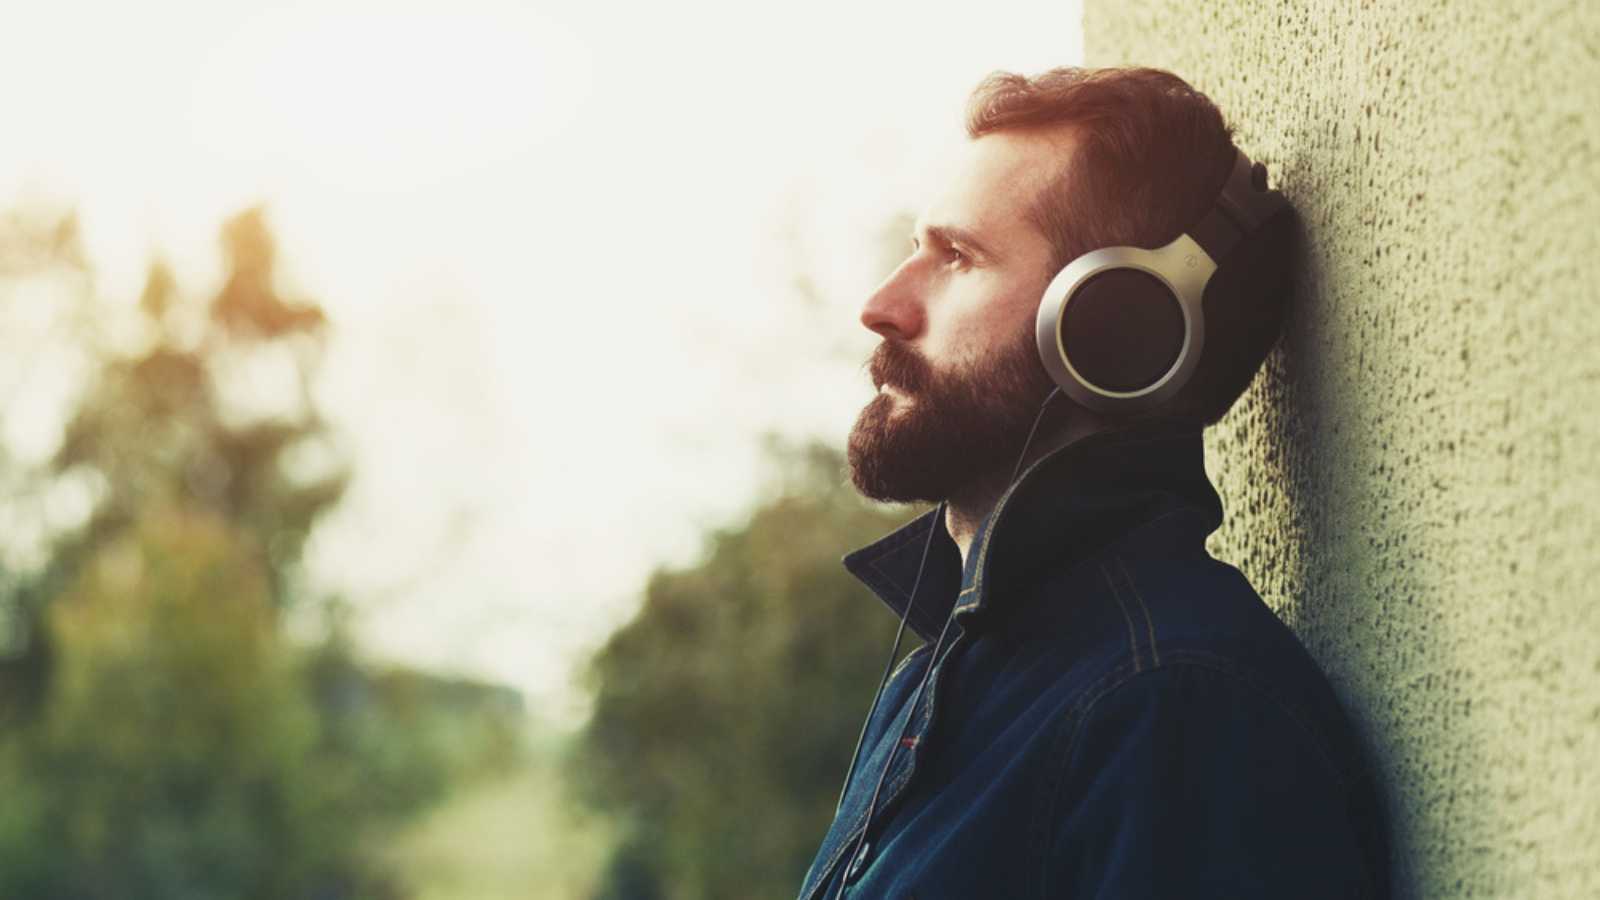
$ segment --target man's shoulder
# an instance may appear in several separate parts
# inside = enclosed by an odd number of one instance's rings
[[[1320,665],[1288,626],[1267,605],[1239,569],[1204,554],[1175,558],[1152,558],[1110,551],[1088,562],[1073,574],[1073,603],[1088,628],[1078,634],[1086,664],[1062,671],[1056,686],[1075,716],[1083,716],[1116,693],[1119,705],[1167,703],[1181,694],[1191,713],[1196,704],[1248,707],[1259,718],[1275,720],[1306,739],[1342,777],[1352,777],[1363,768],[1360,746],[1343,705]]]
[[[1104,876],[1107,894],[1118,896],[1170,896],[1182,885],[1208,884],[1205,896],[1382,897],[1386,855],[1382,808],[1368,769],[1351,749],[1347,728],[1307,703],[1296,685],[1265,681],[1237,659],[1174,646],[1154,665],[1124,670],[1085,696],[1042,758],[1048,792],[1041,816],[1050,839],[1046,869],[1048,884],[1080,885]],[[1108,831],[1121,831],[1117,861],[1110,864],[1081,847],[1104,839]]]

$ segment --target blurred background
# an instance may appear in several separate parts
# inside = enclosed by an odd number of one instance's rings
[[[860,367],[876,339],[856,322],[858,304],[899,258],[941,152],[960,142],[964,95],[993,68],[1034,72],[1082,58],[1077,4],[991,3],[983,11],[921,3],[587,5],[503,1],[239,3],[60,3],[6,9],[0,41],[0,898],[642,898],[791,896],[821,838],[896,622],[838,566],[839,556],[915,514],[859,502],[840,474],[843,436],[871,389]]]

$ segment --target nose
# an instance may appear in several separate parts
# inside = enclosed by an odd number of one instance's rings
[[[915,288],[914,279],[910,277],[911,260],[907,260],[884,280],[867,299],[860,314],[860,320],[865,327],[886,339],[913,340],[922,332],[925,321],[923,306]]]

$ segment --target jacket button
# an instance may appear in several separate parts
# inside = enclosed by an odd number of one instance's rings
[[[851,880],[858,878],[866,866],[867,861],[871,848],[870,842],[863,842],[863,843],[853,860],[847,872],[847,878]]]

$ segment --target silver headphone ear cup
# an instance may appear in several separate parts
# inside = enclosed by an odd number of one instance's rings
[[[1156,251],[1132,247],[1103,248],[1076,258],[1057,274],[1041,299],[1036,320],[1036,340],[1041,362],[1058,386],[1080,405],[1110,414],[1127,414],[1151,409],[1174,396],[1194,371],[1204,342],[1203,291],[1216,265],[1189,235],[1183,235]]]
[[[1135,267],[1113,267],[1099,272],[1081,281],[1063,306],[1058,325],[1060,345],[1073,370],[1087,383],[1107,392],[1136,393],[1154,385],[1179,361],[1187,328],[1181,305],[1164,282]]]
[[[1230,335],[1249,331],[1228,323],[1241,319],[1231,304],[1239,290],[1238,247],[1247,246],[1246,256],[1258,255],[1262,231],[1293,210],[1281,192],[1268,188],[1265,169],[1235,148],[1232,170],[1208,213],[1172,242],[1154,251],[1125,245],[1096,250],[1076,258],[1058,272],[1041,298],[1036,319],[1036,342],[1042,364],[1061,390],[1081,405],[1110,414],[1144,412],[1173,399],[1194,376],[1204,350],[1206,330],[1205,293],[1222,263],[1229,264],[1215,284],[1220,292],[1213,305]],[[1177,316],[1182,315],[1182,342],[1174,353]],[[1257,317],[1275,335],[1277,319]]]

